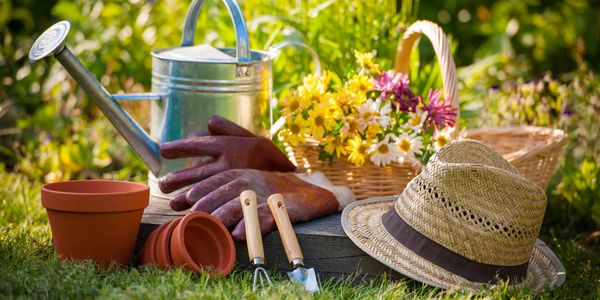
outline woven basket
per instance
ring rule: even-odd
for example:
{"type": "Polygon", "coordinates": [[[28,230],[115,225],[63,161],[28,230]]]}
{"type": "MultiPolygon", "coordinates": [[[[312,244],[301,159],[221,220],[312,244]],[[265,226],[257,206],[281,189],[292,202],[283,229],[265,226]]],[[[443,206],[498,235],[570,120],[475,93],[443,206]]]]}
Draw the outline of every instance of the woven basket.
{"type": "MultiPolygon", "coordinates": [[[[346,186],[352,190],[359,199],[399,194],[403,191],[409,181],[421,171],[422,165],[419,161],[409,161],[401,164],[396,162],[384,167],[378,167],[368,161],[362,166],[356,166],[343,159],[335,159],[331,161],[322,161],[318,159],[319,148],[317,142],[308,142],[295,147],[287,146],[286,150],[290,159],[301,171],[308,172],[319,171],[324,173],[333,184],[346,186]]],[[[475,139],[484,142],[500,153],[526,177],[545,189],[566,143],[566,137],[563,131],[553,129],[534,127],[513,127],[511,128],[491,128],[479,129],[467,132],[467,138],[475,139]]],[[[426,36],[432,44],[435,53],[439,63],[442,77],[444,98],[449,99],[459,119],[458,83],[456,73],[456,69],[450,49],[449,43],[443,31],[437,24],[427,21],[417,21],[408,28],[399,42],[395,60],[395,71],[407,74],[409,70],[410,56],[413,47],[422,34],[426,36]]],[[[457,137],[456,129],[453,134],[457,137]]]]}

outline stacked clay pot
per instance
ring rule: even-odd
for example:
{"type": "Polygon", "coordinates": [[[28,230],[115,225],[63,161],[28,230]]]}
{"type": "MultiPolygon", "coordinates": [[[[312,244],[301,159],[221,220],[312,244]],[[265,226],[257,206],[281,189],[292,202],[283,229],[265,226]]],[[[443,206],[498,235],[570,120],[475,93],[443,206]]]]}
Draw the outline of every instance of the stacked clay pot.
{"type": "Polygon", "coordinates": [[[232,271],[235,261],[235,249],[233,241],[228,231],[222,223],[209,214],[202,212],[193,212],[187,215],[162,224],[149,236],[138,258],[138,265],[154,265],[162,269],[168,269],[176,266],[180,266],[187,270],[197,272],[206,272],[212,275],[228,275],[232,271]]]}

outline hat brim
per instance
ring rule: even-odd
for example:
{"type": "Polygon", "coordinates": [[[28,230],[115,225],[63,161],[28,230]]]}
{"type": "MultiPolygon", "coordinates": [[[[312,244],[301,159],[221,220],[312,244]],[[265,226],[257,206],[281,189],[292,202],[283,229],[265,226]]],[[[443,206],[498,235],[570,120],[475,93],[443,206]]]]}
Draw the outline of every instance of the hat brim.
{"type": "MultiPolygon", "coordinates": [[[[341,222],[344,230],[351,240],[360,248],[368,254],[390,268],[412,279],[437,287],[445,289],[479,289],[484,284],[471,281],[450,272],[428,261],[407,248],[388,233],[382,223],[381,218],[392,206],[396,200],[396,196],[385,197],[373,198],[352,203],[344,209],[341,218],[341,222]]],[[[538,291],[547,288],[554,288],[564,283],[566,276],[564,267],[556,256],[546,244],[538,239],[533,250],[529,263],[527,276],[525,281],[514,286],[526,285],[531,289],[538,291]]]]}

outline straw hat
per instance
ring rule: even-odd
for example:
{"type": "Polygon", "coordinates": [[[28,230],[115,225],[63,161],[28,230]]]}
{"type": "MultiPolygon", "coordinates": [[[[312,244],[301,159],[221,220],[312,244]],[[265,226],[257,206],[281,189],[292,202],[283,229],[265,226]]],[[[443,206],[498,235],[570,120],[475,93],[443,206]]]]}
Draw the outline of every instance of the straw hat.
{"type": "Polygon", "coordinates": [[[393,269],[413,279],[438,287],[448,289],[476,289],[486,283],[493,284],[503,281],[518,285],[525,284],[535,290],[560,286],[565,280],[565,269],[553,252],[537,238],[542,222],[546,205],[546,194],[532,182],[519,175],[515,168],[494,151],[481,143],[469,140],[463,140],[449,144],[434,154],[421,173],[411,181],[399,197],[385,197],[355,202],[346,207],[342,214],[342,224],[346,233],[355,244],[371,256],[393,269]]]}

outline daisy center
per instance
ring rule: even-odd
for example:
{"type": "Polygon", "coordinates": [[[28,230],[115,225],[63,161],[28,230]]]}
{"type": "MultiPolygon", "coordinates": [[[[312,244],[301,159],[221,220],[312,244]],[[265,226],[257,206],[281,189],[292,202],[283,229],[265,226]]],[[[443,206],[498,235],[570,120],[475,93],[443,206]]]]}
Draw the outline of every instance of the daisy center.
{"type": "Polygon", "coordinates": [[[312,102],[319,102],[320,98],[320,97],[316,95],[312,95],[314,96],[310,96],[312,97],[310,98],[312,102]]]}
{"type": "Polygon", "coordinates": [[[368,147],[367,147],[364,145],[360,145],[357,149],[357,151],[358,153],[363,155],[367,153],[368,147]]]}
{"type": "Polygon", "coordinates": [[[295,100],[292,100],[289,105],[290,110],[292,111],[296,111],[300,106],[300,105],[299,101],[295,100]]]}
{"type": "Polygon", "coordinates": [[[321,116],[316,116],[314,120],[314,124],[317,126],[323,126],[324,122],[324,118],[321,116]]]}
{"type": "Polygon", "coordinates": [[[421,116],[417,115],[415,115],[409,122],[411,126],[416,126],[420,124],[421,122],[421,116]]]}
{"type": "Polygon", "coordinates": [[[412,148],[412,144],[409,140],[405,139],[402,139],[398,145],[398,148],[402,151],[406,153],[412,148]]]}
{"type": "Polygon", "coordinates": [[[299,126],[296,124],[291,124],[289,127],[290,131],[292,134],[296,134],[300,133],[301,129],[300,131],[300,126],[299,126]]]}
{"type": "Polygon", "coordinates": [[[389,147],[385,144],[381,144],[383,145],[378,146],[377,151],[378,152],[382,154],[386,154],[389,153],[389,147]]]}
{"type": "Polygon", "coordinates": [[[437,144],[441,147],[445,146],[449,141],[447,137],[443,135],[439,135],[436,139],[437,144]]]}

